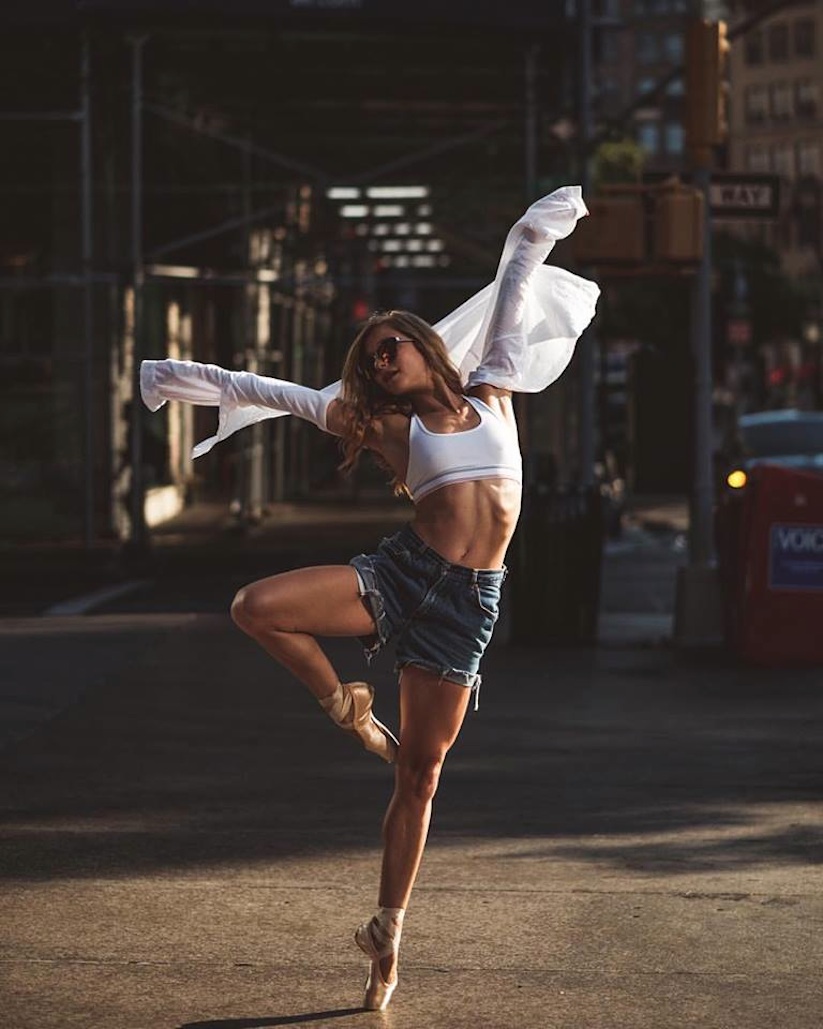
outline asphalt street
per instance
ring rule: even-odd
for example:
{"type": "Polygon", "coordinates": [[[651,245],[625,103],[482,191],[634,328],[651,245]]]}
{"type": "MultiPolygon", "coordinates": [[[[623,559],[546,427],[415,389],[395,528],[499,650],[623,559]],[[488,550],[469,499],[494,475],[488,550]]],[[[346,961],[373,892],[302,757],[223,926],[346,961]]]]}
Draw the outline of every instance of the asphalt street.
{"type": "MultiPolygon", "coordinates": [[[[446,765],[423,869],[407,918],[398,991],[385,1016],[359,1010],[365,965],[350,936],[374,904],[380,854],[380,819],[391,790],[391,771],[326,722],[309,696],[230,624],[224,604],[236,581],[258,566],[302,557],[296,528],[281,547],[203,534],[199,562],[182,547],[127,578],[83,582],[91,591],[142,579],[145,584],[79,614],[43,613],[84,594],[50,587],[37,598],[39,614],[0,618],[4,713],[18,709],[0,755],[0,1007],[3,1029],[249,1029],[272,1026],[520,1027],[818,1029],[822,1010],[823,902],[821,817],[823,694],[820,669],[754,669],[740,666],[720,652],[678,653],[663,630],[670,621],[675,570],[684,557],[681,525],[636,523],[606,550],[599,647],[513,647],[503,631],[487,656],[479,712],[472,712],[446,765]]],[[[313,552],[324,559],[381,529],[377,515],[369,525],[312,531],[313,552]]],[[[396,725],[395,689],[388,655],[374,670],[379,717],[396,725]]],[[[328,645],[343,677],[363,677],[357,646],[339,640],[328,645]]]]}

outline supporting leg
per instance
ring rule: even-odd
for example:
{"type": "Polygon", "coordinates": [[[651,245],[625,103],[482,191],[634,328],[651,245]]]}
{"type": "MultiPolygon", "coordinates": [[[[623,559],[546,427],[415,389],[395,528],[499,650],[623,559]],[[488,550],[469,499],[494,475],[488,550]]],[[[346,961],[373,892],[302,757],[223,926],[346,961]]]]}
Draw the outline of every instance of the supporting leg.
{"type": "MultiPolygon", "coordinates": [[[[383,828],[384,849],[378,902],[384,912],[388,909],[405,911],[420,866],[430,823],[433,801],[445,757],[457,737],[468,706],[470,691],[465,687],[442,680],[435,674],[408,665],[401,674],[401,740],[397,758],[395,789],[385,816],[383,828]]],[[[391,985],[397,978],[397,945],[389,953],[374,958],[371,981],[378,971],[384,985],[391,985]]],[[[375,927],[372,919],[373,931],[391,932],[391,915],[375,927]]],[[[399,943],[399,925],[396,936],[399,943]]]]}

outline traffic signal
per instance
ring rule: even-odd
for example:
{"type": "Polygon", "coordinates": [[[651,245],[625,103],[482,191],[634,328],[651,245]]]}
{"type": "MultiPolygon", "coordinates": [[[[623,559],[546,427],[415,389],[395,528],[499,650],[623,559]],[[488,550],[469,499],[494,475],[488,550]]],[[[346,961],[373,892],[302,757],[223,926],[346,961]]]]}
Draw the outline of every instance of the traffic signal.
{"type": "Polygon", "coordinates": [[[621,195],[617,194],[595,197],[587,201],[589,216],[579,222],[572,237],[572,248],[576,261],[582,264],[614,263],[619,264],[636,264],[644,262],[647,248],[643,197],[636,191],[621,195]]]}
{"type": "Polygon", "coordinates": [[[703,255],[704,239],[704,198],[700,191],[683,186],[659,193],[655,205],[655,230],[654,249],[655,257],[660,261],[689,265],[698,263],[703,255]]]}
{"type": "Polygon", "coordinates": [[[725,141],[728,134],[728,66],[730,45],[728,39],[726,23],[722,21],[712,22],[694,18],[688,24],[686,38],[685,93],[685,126],[687,147],[696,163],[705,164],[710,160],[711,149],[725,141]]]}
{"type": "Polygon", "coordinates": [[[704,200],[701,192],[680,182],[676,177],[657,185],[637,186],[632,185],[603,187],[605,192],[587,200],[590,215],[579,222],[572,239],[572,252],[578,264],[627,269],[655,268],[659,271],[672,270],[672,266],[680,266],[681,270],[698,263],[703,255],[704,227],[704,200]]]}

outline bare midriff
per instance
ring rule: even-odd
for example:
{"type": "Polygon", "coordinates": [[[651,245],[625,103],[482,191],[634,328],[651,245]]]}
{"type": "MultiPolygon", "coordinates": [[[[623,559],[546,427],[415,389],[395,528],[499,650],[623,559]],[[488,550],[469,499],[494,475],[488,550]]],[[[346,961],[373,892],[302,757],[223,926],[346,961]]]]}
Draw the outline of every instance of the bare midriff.
{"type": "Polygon", "coordinates": [[[513,479],[500,478],[451,483],[427,495],[417,503],[411,526],[424,542],[450,563],[476,569],[499,569],[502,565],[519,516],[521,500],[521,485],[513,479]]]}

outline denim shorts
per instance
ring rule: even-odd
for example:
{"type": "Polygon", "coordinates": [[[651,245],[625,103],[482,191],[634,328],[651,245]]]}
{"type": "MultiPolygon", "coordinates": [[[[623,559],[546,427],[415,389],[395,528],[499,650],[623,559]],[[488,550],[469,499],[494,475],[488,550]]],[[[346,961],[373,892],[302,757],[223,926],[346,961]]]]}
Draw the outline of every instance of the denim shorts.
{"type": "Polygon", "coordinates": [[[478,570],[450,563],[425,543],[410,526],[405,526],[394,535],[382,540],[376,553],[358,555],[350,561],[358,573],[361,596],[376,624],[376,636],[362,638],[367,662],[391,640],[396,642],[396,670],[410,664],[431,671],[444,679],[475,690],[475,707],[479,696],[480,678],[478,668],[498,617],[501,588],[507,574],[506,567],[496,570],[478,570]]]}

